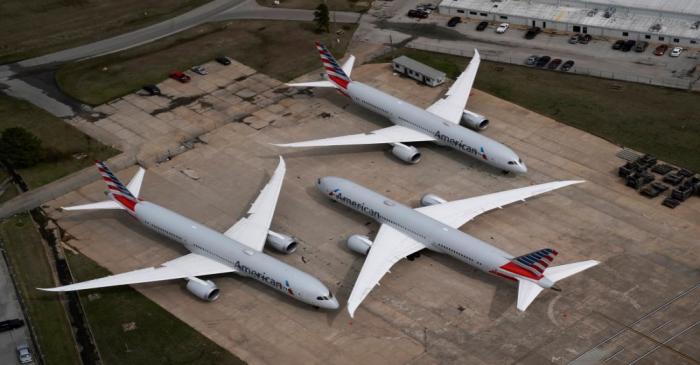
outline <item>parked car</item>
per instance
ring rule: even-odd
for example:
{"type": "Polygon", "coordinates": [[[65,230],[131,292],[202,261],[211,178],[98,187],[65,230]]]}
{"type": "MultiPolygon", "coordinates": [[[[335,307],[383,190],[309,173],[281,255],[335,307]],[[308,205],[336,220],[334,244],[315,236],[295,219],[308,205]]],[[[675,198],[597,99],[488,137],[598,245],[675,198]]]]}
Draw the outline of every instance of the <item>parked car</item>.
{"type": "Polygon", "coordinates": [[[548,69],[553,70],[557,69],[562,62],[562,60],[557,58],[558,59],[553,59],[547,66],[548,69]]]}
{"type": "Polygon", "coordinates": [[[539,58],[535,64],[535,66],[541,68],[548,64],[551,59],[551,57],[547,56],[543,56],[539,58]]]}
{"type": "Polygon", "coordinates": [[[422,3],[424,4],[419,4],[415,7],[418,9],[428,9],[432,11],[437,9],[436,5],[431,3],[422,3]]]}
{"type": "Polygon", "coordinates": [[[461,23],[461,18],[459,17],[454,17],[450,19],[447,24],[448,27],[454,27],[458,24],[461,23]]]}
{"type": "Polygon", "coordinates": [[[476,28],[477,31],[482,31],[486,29],[488,27],[489,23],[487,21],[483,21],[479,23],[476,28]]]}
{"type": "Polygon", "coordinates": [[[645,51],[649,44],[648,42],[644,41],[639,41],[635,47],[635,49],[634,47],[635,52],[640,52],[640,53],[645,51]]]}
{"type": "Polygon", "coordinates": [[[505,33],[509,27],[509,23],[502,23],[497,27],[496,32],[496,33],[501,34],[505,33]]]}
{"type": "Polygon", "coordinates": [[[583,44],[587,44],[592,40],[592,36],[589,34],[579,34],[578,41],[578,43],[583,44]]]}
{"type": "Polygon", "coordinates": [[[575,62],[572,60],[568,60],[562,65],[560,70],[565,72],[568,71],[574,66],[575,62]]]}
{"type": "Polygon", "coordinates": [[[671,56],[669,57],[679,57],[684,49],[681,47],[674,47],[669,55],[671,56]]]}
{"type": "Polygon", "coordinates": [[[16,347],[18,359],[20,363],[21,364],[25,364],[33,362],[33,358],[28,346],[25,342],[21,344],[16,347]]]}
{"type": "Polygon", "coordinates": [[[533,39],[541,32],[541,28],[537,27],[532,27],[528,29],[524,36],[526,40],[527,39],[533,39]]]}
{"type": "Polygon", "coordinates": [[[182,83],[186,83],[190,81],[191,80],[190,76],[189,76],[184,73],[180,71],[171,71],[169,75],[169,77],[182,83]]]}
{"type": "Polygon", "coordinates": [[[221,64],[227,66],[231,64],[231,59],[225,56],[219,56],[215,58],[216,61],[221,64]]]}
{"type": "Polygon", "coordinates": [[[194,66],[190,69],[194,72],[200,75],[207,75],[208,73],[208,71],[202,66],[194,66]]]}
{"type": "Polygon", "coordinates": [[[423,19],[428,17],[428,13],[427,13],[424,11],[416,9],[412,9],[408,11],[407,16],[412,18],[416,18],[423,19]]]}
{"type": "Polygon", "coordinates": [[[620,50],[623,46],[625,43],[625,41],[623,40],[618,40],[613,44],[612,49],[616,50],[620,50]]]}
{"type": "Polygon", "coordinates": [[[430,14],[431,14],[433,10],[429,8],[427,8],[423,6],[420,5],[415,8],[415,9],[419,11],[421,11],[429,15],[430,14]]]}
{"type": "Polygon", "coordinates": [[[661,56],[665,54],[665,53],[668,49],[669,48],[668,45],[662,44],[663,45],[659,45],[654,51],[654,54],[657,56],[661,56]]]}
{"type": "Polygon", "coordinates": [[[635,40],[629,40],[625,41],[621,49],[624,52],[628,52],[635,46],[636,42],[635,40]]]}
{"type": "Polygon", "coordinates": [[[21,319],[11,319],[9,320],[1,321],[0,324],[0,332],[3,332],[12,330],[24,326],[24,321],[21,319]]]}
{"type": "Polygon", "coordinates": [[[535,55],[530,55],[532,56],[528,57],[525,63],[527,65],[531,66],[536,64],[539,58],[539,56],[535,55]]]}
{"type": "Polygon", "coordinates": [[[568,41],[569,44],[577,44],[579,41],[580,34],[573,34],[575,35],[571,35],[568,41]]]}

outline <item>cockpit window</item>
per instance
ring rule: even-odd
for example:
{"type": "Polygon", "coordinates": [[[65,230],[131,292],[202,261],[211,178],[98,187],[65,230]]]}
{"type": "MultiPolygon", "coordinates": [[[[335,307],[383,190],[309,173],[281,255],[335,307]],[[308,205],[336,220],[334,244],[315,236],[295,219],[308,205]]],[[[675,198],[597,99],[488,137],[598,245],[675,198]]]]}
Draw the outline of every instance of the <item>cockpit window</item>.
{"type": "Polygon", "coordinates": [[[508,165],[514,165],[518,164],[514,161],[508,161],[508,163],[507,161],[508,165]]]}
{"type": "Polygon", "coordinates": [[[318,295],[317,300],[329,300],[329,298],[325,296],[319,296],[318,295]]]}

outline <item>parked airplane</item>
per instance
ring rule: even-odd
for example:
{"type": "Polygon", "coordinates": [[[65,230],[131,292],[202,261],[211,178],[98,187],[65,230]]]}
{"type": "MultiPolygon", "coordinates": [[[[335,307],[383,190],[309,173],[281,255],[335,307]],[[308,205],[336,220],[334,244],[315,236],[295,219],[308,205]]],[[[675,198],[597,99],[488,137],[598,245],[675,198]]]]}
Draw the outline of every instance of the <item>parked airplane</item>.
{"type": "Polygon", "coordinates": [[[150,229],[180,243],[192,253],[164,263],[157,267],[146,268],[55,288],[40,290],[55,291],[71,291],[176,279],[187,279],[186,288],[197,297],[206,301],[215,301],[219,296],[219,289],[212,281],[200,279],[199,276],[234,273],[251,278],[295,299],[316,307],[335,309],[339,307],[337,300],[326,286],[314,277],[264,253],[263,249],[266,242],[277,251],[290,255],[297,247],[295,238],[269,230],[285,173],[285,163],[280,157],[280,163],[270,180],[252,205],[247,214],[222,234],[174,212],[139,198],[145,171],[142,167],[125,187],[103,162],[95,162],[109,190],[105,194],[111,199],[101,202],[62,208],[66,210],[117,209],[124,210],[150,229]]]}
{"type": "Polygon", "coordinates": [[[394,155],[403,161],[409,163],[418,163],[421,155],[417,148],[402,143],[430,141],[453,148],[469,156],[507,172],[525,173],[527,168],[518,155],[508,147],[460,125],[464,125],[475,130],[481,130],[487,127],[489,121],[483,116],[465,109],[480,62],[480,56],[476,50],[470,64],[450,88],[444,97],[425,110],[367,85],[349,79],[355,59],[352,55],[341,68],[325,46],[316,42],[325,70],[325,81],[287,84],[292,87],[305,87],[334,88],[358,104],[387,118],[396,125],[367,133],[285,144],[275,144],[284,147],[305,147],[378,144],[390,143],[394,155]]]}
{"type": "Polygon", "coordinates": [[[353,182],[339,177],[324,177],[317,180],[318,189],[335,201],[378,221],[381,225],[373,243],[367,236],[353,235],[347,241],[348,248],[367,257],[348,300],[348,310],[352,318],[358,306],[390,268],[401,259],[426,248],[439,253],[444,253],[485,272],[519,282],[517,308],[523,312],[544,288],[560,290],[553,285],[561,280],[598,264],[596,260],[591,260],[549,267],[558,251],[547,248],[516,257],[457,229],[475,217],[487,211],[534,196],[584,181],[562,181],[542,184],[449,202],[433,194],[427,194],[420,200],[423,207],[412,209],[353,182]]]}

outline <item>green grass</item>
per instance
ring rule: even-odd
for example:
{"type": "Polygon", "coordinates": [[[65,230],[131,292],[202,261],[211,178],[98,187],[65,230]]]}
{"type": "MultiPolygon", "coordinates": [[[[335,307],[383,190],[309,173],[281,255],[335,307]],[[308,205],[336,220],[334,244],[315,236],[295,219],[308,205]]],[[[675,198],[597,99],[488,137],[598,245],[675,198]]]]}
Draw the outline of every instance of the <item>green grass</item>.
{"type": "Polygon", "coordinates": [[[340,36],[341,42],[337,44],[335,35],[314,33],[314,24],[307,22],[279,21],[236,21],[228,23],[205,24],[134,49],[80,62],[65,65],[58,70],[55,78],[62,90],[79,100],[90,105],[99,105],[137,90],[146,84],[155,84],[165,79],[170,71],[176,69],[183,70],[195,65],[207,62],[222,54],[227,55],[257,70],[283,81],[292,79],[320,67],[320,61],[313,45],[313,40],[323,41],[331,45],[337,56],[341,57],[355,29],[355,25],[344,25],[345,32],[340,36]]]}
{"type": "Polygon", "coordinates": [[[105,159],[118,153],[118,151],[102,144],[79,131],[62,120],[40,109],[25,101],[0,94],[0,131],[10,127],[24,127],[41,139],[43,147],[50,148],[54,151],[53,155],[54,161],[43,162],[30,168],[17,170],[31,188],[36,188],[88,166],[96,159],[105,159]],[[86,154],[85,158],[79,159],[73,158],[73,154],[86,154]]]}
{"type": "Polygon", "coordinates": [[[0,236],[16,277],[19,290],[28,311],[31,323],[35,328],[41,350],[47,364],[75,364],[79,363],[78,353],[72,335],[72,330],[64,308],[56,294],[37,291],[36,287],[55,287],[47,255],[40,236],[29,215],[21,214],[0,222],[0,236]]]}
{"type": "MultiPolygon", "coordinates": [[[[654,155],[665,161],[700,172],[700,104],[700,94],[686,91],[549,71],[514,65],[482,61],[475,84],[476,88],[610,141],[616,144],[654,155]]],[[[466,58],[403,48],[375,61],[388,62],[394,57],[403,54],[447,73],[449,77],[456,78],[470,61],[466,58]]]]}
{"type": "MultiPolygon", "coordinates": [[[[195,330],[130,287],[119,287],[81,292],[80,296],[104,364],[242,364],[243,362],[205,337],[195,330]],[[136,330],[124,332],[121,324],[135,322],[136,330]],[[92,293],[100,296],[92,301],[87,297],[92,293]]],[[[66,253],[75,279],[81,281],[109,275],[109,272],[84,256],[79,254],[66,253]]]]}
{"type": "Polygon", "coordinates": [[[39,1],[11,0],[1,0],[0,8],[0,64],[13,62],[96,41],[137,29],[168,19],[205,3],[211,0],[43,0],[39,1]]]}

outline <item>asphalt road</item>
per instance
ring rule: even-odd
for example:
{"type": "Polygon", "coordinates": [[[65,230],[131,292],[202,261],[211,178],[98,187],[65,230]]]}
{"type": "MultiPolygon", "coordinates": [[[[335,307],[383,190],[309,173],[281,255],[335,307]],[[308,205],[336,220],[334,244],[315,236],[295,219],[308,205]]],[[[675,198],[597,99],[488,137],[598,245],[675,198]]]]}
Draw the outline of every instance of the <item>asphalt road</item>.
{"type": "MultiPolygon", "coordinates": [[[[166,21],[124,34],[96,42],[22,61],[13,64],[0,66],[0,91],[14,97],[26,100],[58,117],[71,117],[82,109],[82,104],[62,93],[53,80],[53,73],[56,67],[62,63],[100,56],[145,44],[207,22],[240,19],[300,20],[308,21],[313,19],[313,10],[270,8],[260,6],[253,0],[215,0],[209,3],[166,21]]],[[[333,12],[330,17],[338,22],[358,22],[362,14],[349,12],[333,12]]]]}
{"type": "MultiPolygon", "coordinates": [[[[0,293],[4,293],[0,297],[0,321],[18,318],[24,318],[14,288],[4,257],[0,257],[0,293]]],[[[33,347],[27,326],[9,331],[0,333],[0,364],[19,364],[16,353],[16,346],[22,343],[28,343],[32,349],[33,347]]]]}

